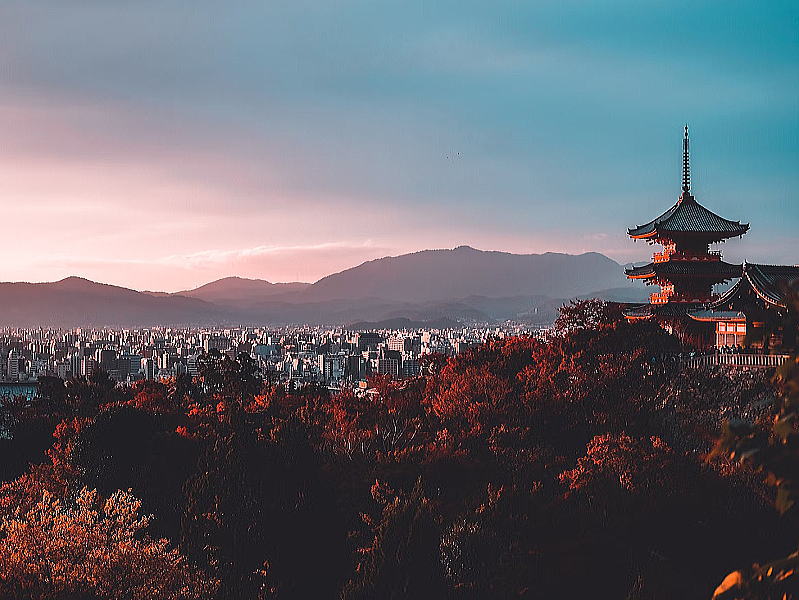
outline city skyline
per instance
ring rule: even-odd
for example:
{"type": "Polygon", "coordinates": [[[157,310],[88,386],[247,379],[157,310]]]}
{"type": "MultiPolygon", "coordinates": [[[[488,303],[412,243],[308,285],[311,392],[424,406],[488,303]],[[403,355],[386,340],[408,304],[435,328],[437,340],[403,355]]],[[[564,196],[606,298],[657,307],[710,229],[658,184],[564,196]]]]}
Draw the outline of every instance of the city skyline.
{"type": "Polygon", "coordinates": [[[411,4],[341,2],[331,6],[246,2],[225,8],[209,2],[116,4],[11,1],[0,7],[0,123],[5,135],[0,151],[0,207],[6,223],[0,249],[6,257],[0,281],[55,281],[71,275],[138,289],[178,291],[231,275],[273,281],[311,281],[372,259],[432,248],[473,247],[519,253],[598,251],[621,263],[645,260],[648,248],[628,242],[622,228],[637,226],[679,197],[682,125],[691,126],[694,192],[709,210],[752,224],[749,235],[724,250],[729,262],[794,263],[799,240],[799,210],[794,199],[799,153],[799,46],[792,28],[799,11],[792,3],[716,5],[640,6],[632,3],[566,4],[471,3],[411,4]]]}

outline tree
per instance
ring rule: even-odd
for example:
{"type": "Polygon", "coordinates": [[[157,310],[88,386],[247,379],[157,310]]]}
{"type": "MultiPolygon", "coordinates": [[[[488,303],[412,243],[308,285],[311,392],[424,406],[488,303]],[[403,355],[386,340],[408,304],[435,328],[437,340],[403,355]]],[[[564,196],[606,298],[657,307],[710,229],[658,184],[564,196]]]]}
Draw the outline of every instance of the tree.
{"type": "Polygon", "coordinates": [[[201,380],[207,393],[211,396],[218,395],[235,400],[241,405],[245,405],[260,391],[262,383],[257,364],[249,355],[242,353],[235,360],[215,349],[198,357],[198,368],[201,380]]]}
{"type": "Polygon", "coordinates": [[[390,491],[383,493],[383,487],[377,482],[373,488],[373,497],[385,503],[380,522],[376,525],[372,545],[361,550],[365,557],[358,568],[359,576],[346,585],[342,597],[346,600],[370,600],[379,598],[384,600],[419,599],[437,599],[446,597],[446,584],[439,556],[441,529],[429,501],[425,496],[420,478],[409,495],[393,496],[390,491]]]}
{"type": "Polygon", "coordinates": [[[150,539],[146,533],[152,517],[140,515],[141,503],[128,492],[117,491],[103,502],[97,492],[84,488],[76,496],[63,501],[45,492],[40,502],[27,511],[21,511],[0,521],[0,591],[3,597],[11,599],[50,600],[146,598],[150,600],[203,600],[215,594],[216,583],[191,566],[177,550],[170,548],[167,539],[150,539]]]}
{"type": "MultiPolygon", "coordinates": [[[[776,372],[775,379],[781,390],[781,398],[769,430],[742,420],[730,420],[725,425],[716,452],[750,464],[767,475],[767,481],[777,488],[775,507],[795,533],[799,528],[799,354],[793,354],[776,372]]],[[[775,561],[730,573],[715,591],[713,598],[719,600],[770,600],[774,598],[794,599],[799,597],[799,551],[775,561]]],[[[799,331],[799,323],[795,317],[799,312],[799,281],[794,281],[786,291],[787,310],[783,320],[783,335],[793,343],[799,331]]],[[[763,333],[766,339],[772,334],[767,328],[763,333]]]]}
{"type": "Polygon", "coordinates": [[[304,426],[295,418],[271,428],[264,439],[241,424],[232,432],[222,427],[210,435],[206,452],[200,457],[197,472],[185,485],[186,501],[182,529],[182,546],[192,559],[212,566],[214,575],[221,580],[220,597],[225,600],[278,596],[282,598],[333,598],[340,586],[347,557],[345,551],[346,532],[330,491],[322,480],[318,459],[308,442],[304,426]]]}
{"type": "Polygon", "coordinates": [[[621,312],[620,305],[606,302],[595,298],[582,300],[574,300],[560,307],[559,315],[554,324],[555,331],[562,333],[583,329],[595,329],[602,325],[610,325],[621,319],[621,312]]]}

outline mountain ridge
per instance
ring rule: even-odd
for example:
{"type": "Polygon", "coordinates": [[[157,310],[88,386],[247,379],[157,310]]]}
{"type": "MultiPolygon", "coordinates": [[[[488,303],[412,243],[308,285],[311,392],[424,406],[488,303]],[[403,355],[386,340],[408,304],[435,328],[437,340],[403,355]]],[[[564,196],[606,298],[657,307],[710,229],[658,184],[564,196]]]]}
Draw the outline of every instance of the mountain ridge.
{"type": "Polygon", "coordinates": [[[312,284],[296,282],[283,283],[233,276],[212,281],[196,288],[174,293],[140,291],[72,276],[51,283],[0,282],[0,325],[23,326],[113,326],[320,323],[380,322],[389,319],[405,318],[418,322],[445,319],[465,322],[516,319],[544,322],[550,320],[562,300],[599,293],[607,299],[637,297],[623,275],[622,266],[596,251],[575,255],[560,253],[526,254],[478,250],[466,245],[450,249],[424,250],[408,254],[375,259],[324,277],[312,284]]]}

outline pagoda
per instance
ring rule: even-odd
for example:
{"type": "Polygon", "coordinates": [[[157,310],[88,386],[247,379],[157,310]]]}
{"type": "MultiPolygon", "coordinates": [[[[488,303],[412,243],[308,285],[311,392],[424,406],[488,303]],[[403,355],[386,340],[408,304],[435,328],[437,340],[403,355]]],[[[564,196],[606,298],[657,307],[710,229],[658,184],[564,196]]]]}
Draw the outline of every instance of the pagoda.
{"type": "Polygon", "coordinates": [[[723,242],[729,238],[743,236],[750,225],[725,219],[699,204],[691,193],[688,126],[684,129],[683,150],[682,191],[676,204],[650,222],[628,230],[628,235],[635,240],[643,240],[662,246],[662,250],[654,253],[652,261],[644,266],[630,268],[625,271],[628,278],[642,280],[648,285],[658,285],[660,290],[651,294],[649,304],[631,307],[623,313],[628,320],[655,319],[670,330],[684,330],[691,327],[688,314],[715,300],[712,287],[741,276],[742,266],[723,262],[720,250],[710,250],[711,245],[723,242]]]}

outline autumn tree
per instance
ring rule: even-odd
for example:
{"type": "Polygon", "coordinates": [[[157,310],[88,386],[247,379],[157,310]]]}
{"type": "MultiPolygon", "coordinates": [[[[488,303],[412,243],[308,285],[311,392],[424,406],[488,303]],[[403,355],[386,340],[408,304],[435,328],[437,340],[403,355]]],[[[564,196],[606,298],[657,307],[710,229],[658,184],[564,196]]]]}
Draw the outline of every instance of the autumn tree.
{"type": "Polygon", "coordinates": [[[595,329],[603,325],[610,325],[622,319],[621,309],[619,303],[611,303],[595,298],[580,300],[573,300],[559,308],[559,317],[555,320],[554,328],[556,332],[564,333],[584,329],[595,329]]]}
{"type": "Polygon", "coordinates": [[[370,600],[374,599],[397,600],[409,598],[428,599],[444,598],[446,594],[446,584],[443,569],[439,557],[440,533],[441,529],[430,502],[425,496],[422,484],[420,479],[409,494],[394,495],[391,490],[378,482],[372,488],[375,499],[384,505],[378,522],[374,524],[374,535],[371,545],[361,549],[363,558],[358,568],[358,575],[345,586],[342,597],[347,600],[370,600]]]}
{"type": "Polygon", "coordinates": [[[55,600],[146,598],[154,600],[203,600],[213,596],[217,584],[189,564],[185,558],[164,539],[151,539],[146,533],[152,517],[140,514],[141,502],[127,492],[117,491],[104,501],[97,492],[83,488],[76,496],[62,500],[46,493],[39,502],[28,510],[22,510],[0,521],[0,591],[4,599],[55,600]]]}

